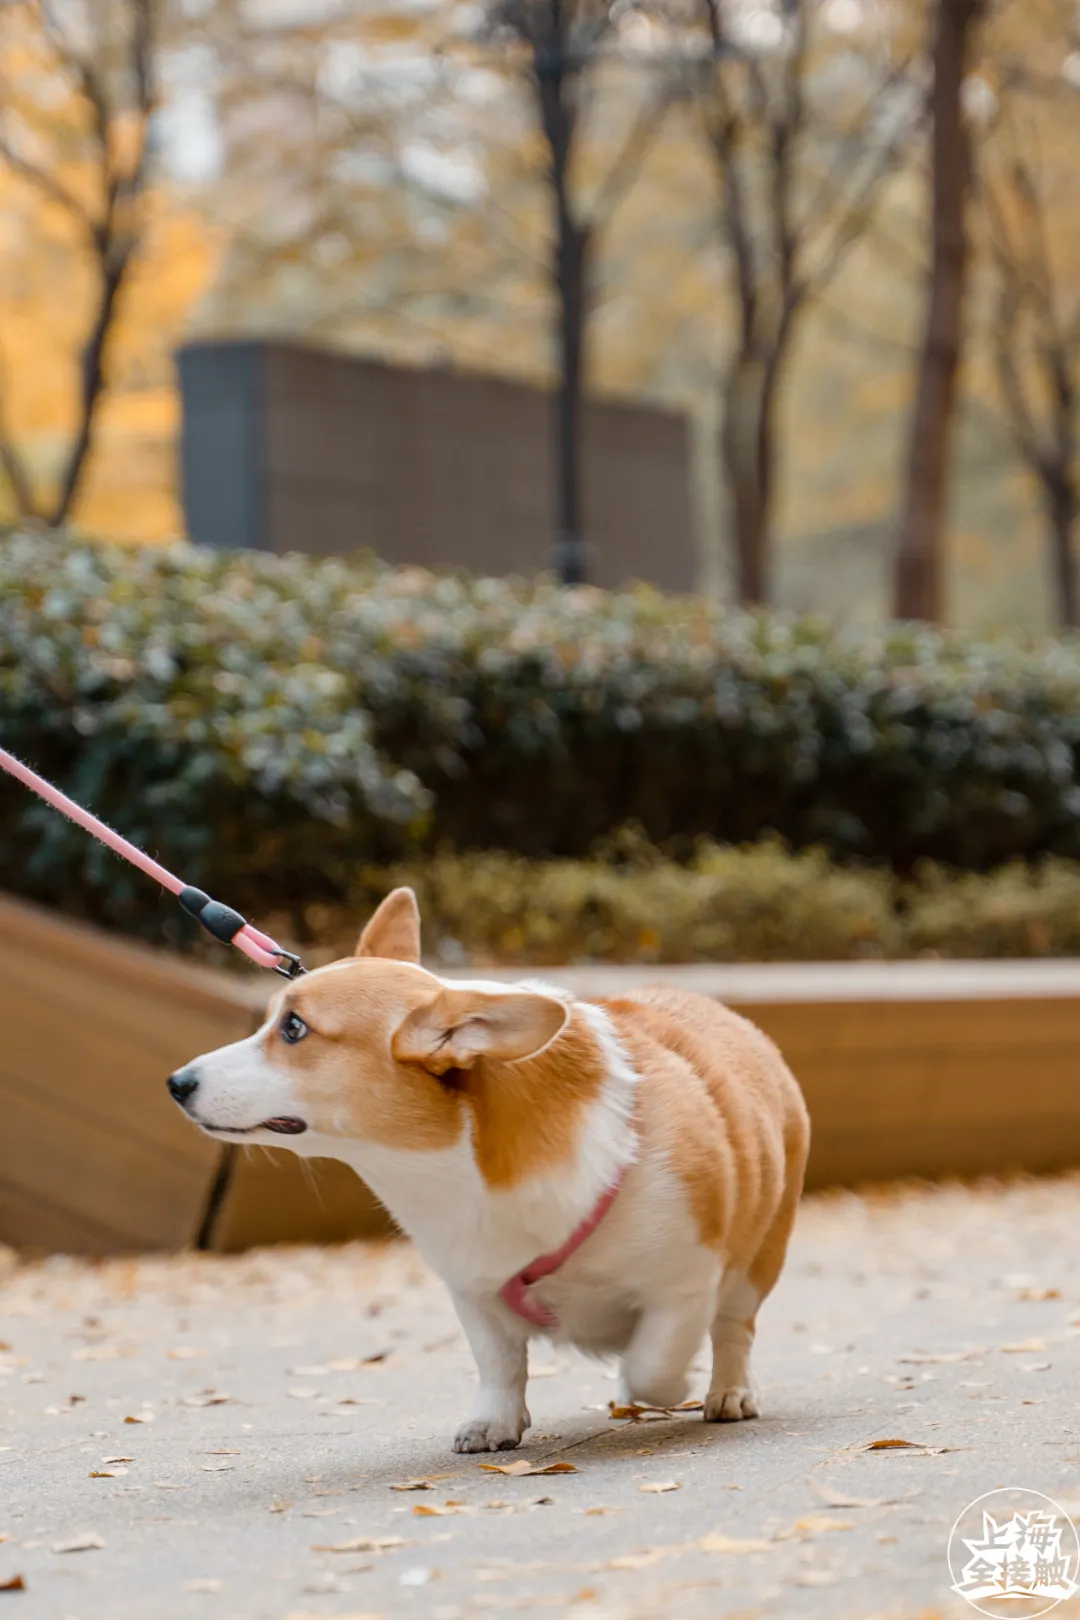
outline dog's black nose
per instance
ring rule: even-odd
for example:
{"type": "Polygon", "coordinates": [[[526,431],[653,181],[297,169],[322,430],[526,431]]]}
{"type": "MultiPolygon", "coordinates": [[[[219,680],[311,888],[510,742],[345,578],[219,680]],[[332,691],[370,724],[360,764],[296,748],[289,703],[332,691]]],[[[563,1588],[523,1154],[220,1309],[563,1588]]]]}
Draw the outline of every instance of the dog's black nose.
{"type": "Polygon", "coordinates": [[[186,1106],[198,1088],[199,1080],[187,1069],[181,1069],[168,1078],[167,1087],[174,1100],[182,1106],[186,1106]]]}

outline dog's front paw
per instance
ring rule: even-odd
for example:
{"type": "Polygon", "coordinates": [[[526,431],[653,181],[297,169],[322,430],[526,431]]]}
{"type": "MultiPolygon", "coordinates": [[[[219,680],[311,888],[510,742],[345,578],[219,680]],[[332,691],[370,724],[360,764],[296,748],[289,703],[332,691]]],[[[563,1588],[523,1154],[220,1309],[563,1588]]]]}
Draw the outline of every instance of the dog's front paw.
{"type": "Polygon", "coordinates": [[[708,1422],[733,1422],[760,1416],[760,1411],[755,1391],[745,1386],[734,1386],[729,1388],[709,1391],[704,1403],[704,1420],[708,1422]]]}
{"type": "Polygon", "coordinates": [[[518,1446],[530,1420],[526,1413],[516,1420],[475,1418],[468,1421],[459,1428],[453,1440],[453,1450],[458,1453],[478,1453],[513,1449],[518,1446]]]}

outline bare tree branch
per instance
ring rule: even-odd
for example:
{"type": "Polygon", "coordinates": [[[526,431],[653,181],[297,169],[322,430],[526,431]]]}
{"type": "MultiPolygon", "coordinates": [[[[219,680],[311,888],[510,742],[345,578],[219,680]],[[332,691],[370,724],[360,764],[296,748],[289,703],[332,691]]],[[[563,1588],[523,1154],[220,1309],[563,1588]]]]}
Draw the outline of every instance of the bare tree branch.
{"type": "Polygon", "coordinates": [[[599,188],[590,213],[589,226],[594,231],[603,231],[637,177],[643,162],[672,106],[673,96],[671,89],[665,86],[640,112],[599,188]]]}
{"type": "Polygon", "coordinates": [[[816,297],[832,281],[848,251],[865,233],[869,225],[878,192],[887,178],[897,170],[923,117],[921,113],[918,119],[897,129],[892,139],[881,148],[875,161],[866,174],[854,197],[849,200],[840,217],[833,225],[833,245],[824,263],[808,281],[807,293],[816,297]]]}
{"type": "Polygon", "coordinates": [[[785,51],[781,111],[772,121],[770,133],[772,197],[772,221],[781,285],[789,290],[795,281],[795,264],[799,243],[792,215],[794,170],[796,146],[804,131],[805,107],[803,86],[808,46],[807,7],[799,0],[783,0],[782,14],[785,26],[791,33],[790,47],[785,51]]]}

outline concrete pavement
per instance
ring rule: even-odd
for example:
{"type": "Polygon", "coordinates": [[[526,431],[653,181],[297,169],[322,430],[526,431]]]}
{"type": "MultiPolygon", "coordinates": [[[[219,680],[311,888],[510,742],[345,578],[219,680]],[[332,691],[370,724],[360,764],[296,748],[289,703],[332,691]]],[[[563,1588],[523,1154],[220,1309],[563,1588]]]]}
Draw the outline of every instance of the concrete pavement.
{"type": "Polygon", "coordinates": [[[612,1420],[613,1369],[538,1344],[529,1398],[535,1424],[521,1452],[483,1459],[453,1456],[449,1438],[470,1404],[472,1365],[444,1294],[405,1244],[84,1263],[58,1258],[0,1273],[0,1607],[0,1620],[288,1620],[374,1615],[463,1620],[492,1611],[568,1611],[580,1620],[627,1616],[963,1616],[975,1612],[950,1591],[945,1549],[955,1517],[982,1492],[1008,1485],[1046,1493],[1080,1521],[1080,1178],[971,1189],[889,1189],[869,1198],[844,1194],[805,1201],[785,1278],[761,1316],[757,1364],[766,1416],[742,1425],[707,1427],[693,1412],[657,1422],[612,1420]],[[492,1473],[523,1459],[557,1473],[492,1473]]]}

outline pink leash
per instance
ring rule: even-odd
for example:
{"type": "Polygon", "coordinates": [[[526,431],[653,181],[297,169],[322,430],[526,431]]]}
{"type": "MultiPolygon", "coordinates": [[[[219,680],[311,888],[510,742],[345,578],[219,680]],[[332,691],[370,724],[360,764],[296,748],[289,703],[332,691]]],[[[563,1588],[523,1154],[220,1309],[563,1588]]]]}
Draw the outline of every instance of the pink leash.
{"type": "Polygon", "coordinates": [[[219,941],[232,944],[259,966],[272,969],[289,978],[295,978],[304,971],[299,959],[249,923],[237,912],[188,885],[5,750],[0,747],[0,767],[47,803],[177,897],[184,910],[194,917],[219,941]]]}
{"type": "Polygon", "coordinates": [[[532,1285],[557,1271],[597,1228],[611,1207],[623,1183],[627,1167],[623,1166],[590,1214],[583,1220],[559,1249],[537,1258],[510,1279],[499,1291],[499,1296],[512,1311],[533,1325],[543,1329],[552,1329],[558,1326],[555,1315],[540,1302],[531,1298],[527,1291],[532,1285]]]}

